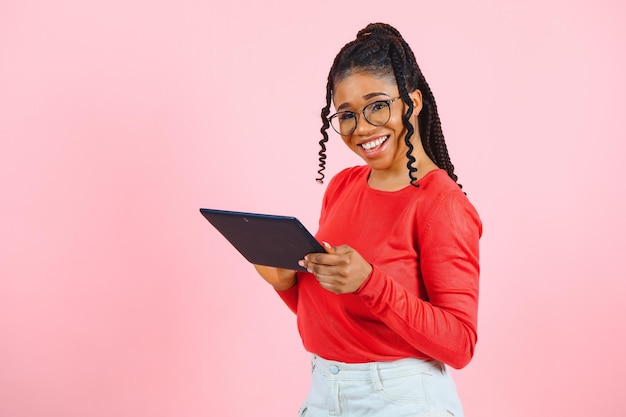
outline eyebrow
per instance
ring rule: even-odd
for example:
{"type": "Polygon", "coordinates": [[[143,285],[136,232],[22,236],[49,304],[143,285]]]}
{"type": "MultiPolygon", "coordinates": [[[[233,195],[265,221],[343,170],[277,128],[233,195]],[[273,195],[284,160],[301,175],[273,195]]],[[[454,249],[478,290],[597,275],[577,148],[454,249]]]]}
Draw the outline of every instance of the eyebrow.
{"type": "MultiPolygon", "coordinates": [[[[382,95],[389,97],[390,97],[390,95],[386,93],[382,92],[373,92],[367,94],[363,96],[363,99],[368,100],[375,97],[382,95]]],[[[349,107],[349,103],[344,103],[337,107],[337,111],[339,111],[347,107],[349,107]]]]}

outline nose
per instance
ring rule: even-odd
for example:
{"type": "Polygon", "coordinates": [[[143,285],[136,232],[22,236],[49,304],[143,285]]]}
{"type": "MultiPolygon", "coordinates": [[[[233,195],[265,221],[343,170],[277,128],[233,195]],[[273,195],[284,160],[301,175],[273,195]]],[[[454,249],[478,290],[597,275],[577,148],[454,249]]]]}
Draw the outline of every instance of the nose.
{"type": "Polygon", "coordinates": [[[356,122],[357,124],[355,129],[356,130],[352,133],[360,136],[364,136],[369,135],[376,126],[372,125],[365,117],[363,113],[358,113],[356,122]]]}

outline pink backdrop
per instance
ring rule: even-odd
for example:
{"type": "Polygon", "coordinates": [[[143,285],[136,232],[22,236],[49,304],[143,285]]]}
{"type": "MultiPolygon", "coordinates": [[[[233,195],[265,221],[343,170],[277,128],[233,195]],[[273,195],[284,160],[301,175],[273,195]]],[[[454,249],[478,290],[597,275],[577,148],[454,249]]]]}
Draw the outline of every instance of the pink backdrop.
{"type": "MultiPolygon", "coordinates": [[[[320,109],[323,104],[326,73],[337,50],[369,21],[386,21],[396,26],[410,42],[437,98],[451,155],[465,189],[484,220],[479,338],[475,360],[463,370],[454,372],[468,416],[623,416],[624,330],[626,284],[622,262],[626,230],[624,189],[626,36],[622,1],[556,1],[396,2],[385,7],[378,1],[246,2],[152,1],[0,0],[0,415],[14,417],[55,416],[294,416],[308,388],[308,355],[301,346],[293,314],[196,210],[201,206],[296,215],[314,231],[324,188],[314,183],[320,109]]],[[[329,173],[360,162],[334,137],[329,150],[329,173]]]]}

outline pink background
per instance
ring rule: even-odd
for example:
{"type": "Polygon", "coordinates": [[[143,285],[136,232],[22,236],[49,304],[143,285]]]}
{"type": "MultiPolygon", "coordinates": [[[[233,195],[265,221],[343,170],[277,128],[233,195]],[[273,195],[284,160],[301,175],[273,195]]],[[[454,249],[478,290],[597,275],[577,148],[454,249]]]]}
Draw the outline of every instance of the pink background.
{"type": "MultiPolygon", "coordinates": [[[[324,188],[315,184],[318,129],[327,72],[335,53],[369,21],[386,21],[396,26],[411,44],[438,101],[448,145],[461,182],[484,220],[479,341],[473,363],[454,373],[468,416],[623,416],[624,336],[626,281],[622,262],[626,230],[624,189],[626,36],[623,1],[484,1],[396,2],[364,1],[258,2],[143,1],[3,0],[0,11],[0,416],[294,416],[308,388],[308,355],[301,346],[293,315],[253,270],[197,212],[199,206],[295,215],[314,231],[324,188]]],[[[334,135],[329,150],[329,174],[359,162],[334,135]]]]}

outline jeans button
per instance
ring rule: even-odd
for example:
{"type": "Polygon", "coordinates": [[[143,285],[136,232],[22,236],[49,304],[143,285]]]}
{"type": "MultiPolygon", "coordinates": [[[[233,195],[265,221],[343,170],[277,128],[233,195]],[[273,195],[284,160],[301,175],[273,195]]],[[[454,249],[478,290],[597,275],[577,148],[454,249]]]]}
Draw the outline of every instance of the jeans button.
{"type": "Polygon", "coordinates": [[[340,370],[337,366],[333,365],[329,367],[329,371],[334,375],[338,374],[340,370]]]}

